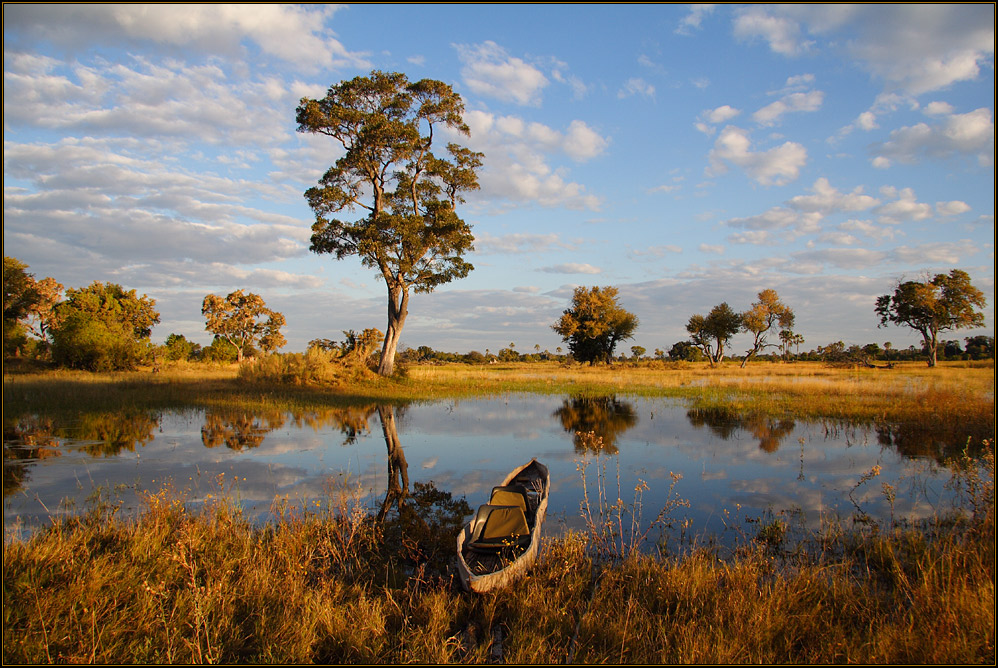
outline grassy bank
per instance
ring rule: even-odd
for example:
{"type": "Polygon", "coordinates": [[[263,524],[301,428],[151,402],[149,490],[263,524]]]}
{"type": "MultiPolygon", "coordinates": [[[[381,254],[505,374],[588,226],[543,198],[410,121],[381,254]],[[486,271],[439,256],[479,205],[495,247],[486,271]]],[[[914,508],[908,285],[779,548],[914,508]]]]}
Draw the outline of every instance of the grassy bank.
{"type": "Polygon", "coordinates": [[[733,411],[796,418],[828,418],[854,421],[935,422],[942,421],[994,421],[995,364],[944,363],[933,369],[914,363],[889,369],[837,368],[818,363],[779,364],[755,363],[742,370],[736,363],[711,368],[703,364],[655,363],[606,367],[566,366],[555,363],[527,363],[480,366],[460,364],[413,366],[402,379],[383,379],[359,370],[330,375],[330,381],[304,385],[247,366],[241,373],[238,366],[175,365],[155,374],[145,371],[102,374],[64,371],[4,375],[4,408],[15,412],[100,409],[115,405],[131,408],[226,407],[302,407],[352,403],[401,402],[450,398],[497,396],[508,393],[581,394],[611,394],[673,397],[688,400],[697,408],[727,407],[733,411]]]}
{"type": "Polygon", "coordinates": [[[634,553],[596,557],[590,546],[601,536],[581,533],[546,542],[536,567],[518,587],[484,595],[463,594],[455,586],[446,556],[463,508],[420,489],[409,513],[376,523],[347,487],[331,488],[326,509],[315,513],[281,507],[282,521],[263,528],[250,526],[227,500],[192,515],[168,487],[147,495],[144,511],[133,517],[115,516],[113,505],[99,504],[87,515],[61,521],[28,541],[5,544],[3,566],[4,663],[12,663],[498,663],[882,663],[995,664],[995,595],[994,454],[981,469],[968,462],[954,463],[955,481],[966,493],[963,519],[940,518],[919,527],[829,526],[800,545],[785,545],[770,532],[747,540],[734,553],[702,548],[682,558],[634,553]]]}

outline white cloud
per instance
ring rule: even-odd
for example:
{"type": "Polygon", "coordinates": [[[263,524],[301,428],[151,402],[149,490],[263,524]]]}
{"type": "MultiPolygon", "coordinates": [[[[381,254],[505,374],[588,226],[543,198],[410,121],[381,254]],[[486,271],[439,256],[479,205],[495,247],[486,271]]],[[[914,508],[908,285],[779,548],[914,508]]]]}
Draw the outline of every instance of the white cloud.
{"type": "Polygon", "coordinates": [[[705,253],[716,254],[720,255],[724,253],[724,247],[719,245],[712,245],[703,243],[698,246],[698,251],[705,253]]]}
{"type": "Polygon", "coordinates": [[[734,26],[734,33],[737,38],[749,41],[760,38],[768,43],[772,51],[789,56],[795,56],[809,50],[814,43],[803,38],[800,24],[790,18],[769,13],[769,9],[761,6],[738,10],[736,14],[734,26]]]}
{"type": "Polygon", "coordinates": [[[721,133],[709,155],[711,167],[710,174],[722,173],[727,170],[725,163],[730,163],[740,168],[762,185],[784,185],[797,179],[800,169],[807,163],[807,151],[802,145],[789,141],[777,147],[764,151],[752,151],[747,131],[733,126],[727,126],[721,133]]]}
{"type": "Polygon", "coordinates": [[[640,95],[648,97],[654,97],[655,93],[655,87],[639,77],[635,77],[627,80],[622,88],[618,92],[617,97],[621,99],[636,95],[640,95]]]}
{"type": "Polygon", "coordinates": [[[589,194],[581,184],[569,180],[567,169],[554,167],[550,163],[552,157],[561,154],[580,162],[589,159],[604,151],[609,142],[581,121],[573,121],[564,133],[539,123],[527,123],[517,117],[496,115],[486,112],[473,110],[465,114],[465,120],[471,130],[471,138],[461,138],[469,147],[485,153],[488,158],[479,178],[482,189],[486,196],[514,202],[535,202],[545,206],[565,206],[569,208],[597,210],[601,204],[599,198],[589,194]]]}
{"type": "Polygon", "coordinates": [[[940,101],[933,101],[926,105],[924,111],[926,115],[933,116],[944,116],[953,114],[955,110],[951,104],[940,101]]]}
{"type": "Polygon", "coordinates": [[[578,120],[573,120],[570,124],[564,139],[564,151],[576,161],[586,161],[603,153],[607,147],[609,142],[590,127],[585,122],[578,120]]]}
{"type": "Polygon", "coordinates": [[[881,189],[885,196],[896,196],[897,200],[880,205],[873,210],[879,216],[879,220],[884,223],[897,224],[908,221],[915,221],[927,219],[932,215],[932,207],[928,204],[918,202],[914,191],[910,188],[905,188],[899,191],[893,188],[888,187],[881,189]]]}
{"type": "Polygon", "coordinates": [[[811,91],[806,93],[792,93],[760,109],[753,114],[753,120],[763,125],[772,125],[778,122],[784,114],[794,112],[813,112],[819,110],[823,104],[824,94],[820,91],[811,91]]]}
{"type": "Polygon", "coordinates": [[[676,34],[685,35],[691,35],[695,30],[699,30],[704,17],[712,14],[715,8],[715,4],[691,4],[689,13],[681,19],[679,24],[675,31],[676,34]]]}
{"type": "Polygon", "coordinates": [[[940,215],[947,216],[953,216],[968,212],[972,209],[969,205],[962,201],[954,200],[956,201],[942,202],[936,202],[936,210],[940,215]]]}
{"type": "Polygon", "coordinates": [[[862,194],[862,187],[858,187],[850,193],[842,193],[832,186],[827,178],[821,177],[812,186],[813,195],[794,196],[788,204],[797,211],[816,212],[826,215],[841,211],[852,212],[865,210],[875,206],[880,203],[876,198],[862,194]]]}
{"type": "Polygon", "coordinates": [[[542,72],[536,67],[519,58],[511,56],[501,47],[491,40],[475,46],[463,45],[455,45],[460,59],[464,64],[462,75],[466,84],[473,91],[479,94],[522,105],[536,105],[540,103],[540,95],[549,82],[542,72]]]}
{"type": "Polygon", "coordinates": [[[965,114],[954,114],[947,116],[935,125],[920,123],[893,131],[887,142],[875,145],[872,149],[876,157],[913,165],[924,158],[943,159],[959,155],[974,156],[983,167],[993,165],[994,149],[994,125],[991,109],[981,108],[965,114]]]}
{"type": "Polygon", "coordinates": [[[34,35],[68,48],[81,48],[92,44],[129,43],[140,41],[172,48],[238,56],[241,43],[245,40],[254,44],[264,53],[302,67],[335,69],[345,67],[365,68],[369,66],[365,54],[350,52],[323,27],[339,7],[329,5],[239,4],[186,4],[181,11],[171,4],[110,4],[64,5],[54,12],[51,6],[29,4],[5,7],[4,13],[5,31],[15,26],[24,35],[34,35]]]}
{"type": "Polygon", "coordinates": [[[729,105],[722,105],[722,106],[703,112],[702,117],[708,122],[714,124],[720,124],[732,119],[740,114],[740,110],[734,108],[729,105]]]}

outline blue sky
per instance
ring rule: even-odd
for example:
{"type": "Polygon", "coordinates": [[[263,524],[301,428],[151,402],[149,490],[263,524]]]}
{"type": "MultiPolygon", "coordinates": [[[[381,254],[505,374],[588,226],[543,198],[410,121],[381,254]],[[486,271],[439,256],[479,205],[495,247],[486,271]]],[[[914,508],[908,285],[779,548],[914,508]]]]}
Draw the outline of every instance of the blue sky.
{"type": "Polygon", "coordinates": [[[322,97],[329,85],[378,69],[445,81],[462,95],[472,135],[462,143],[486,154],[480,188],[459,211],[477,236],[469,277],[412,299],[402,344],[460,352],[515,346],[525,353],[564,345],[550,327],[568,305],[575,285],[613,285],[641,323],[632,343],[653,351],[687,338],[685,323],[723,301],[746,311],[762,289],[773,288],[795,312],[806,350],[832,342],[916,345],[919,337],[907,329],[877,327],[873,302],[899,282],[960,267],[987,296],[986,328],[946,334],[947,339],[994,333],[994,4],[790,5],[418,5],[4,5],[4,253],[71,288],[108,280],[153,297],[162,316],[153,340],[175,333],[208,344],[200,307],[203,296],[246,288],[286,315],[287,350],[301,350],[314,338],[341,339],[343,330],[386,326],[385,285],[355,259],[339,261],[307,251],[312,215],[302,195],[339,156],[332,139],[295,133],[295,109],[303,96],[322,97]]]}

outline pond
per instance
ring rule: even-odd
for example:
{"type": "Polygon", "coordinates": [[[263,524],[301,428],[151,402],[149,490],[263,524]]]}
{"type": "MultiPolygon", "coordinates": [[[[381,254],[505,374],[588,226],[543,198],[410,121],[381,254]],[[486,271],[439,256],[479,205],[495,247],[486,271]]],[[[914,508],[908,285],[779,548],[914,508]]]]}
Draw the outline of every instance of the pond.
{"type": "Polygon", "coordinates": [[[722,411],[695,410],[676,400],[625,396],[579,397],[515,394],[499,398],[326,409],[301,413],[194,410],[159,413],[86,414],[62,425],[49,418],[33,417],[4,425],[4,539],[26,535],[58,514],[84,511],[96,488],[129,510],[138,506],[136,491],[158,491],[167,481],[182,491],[191,508],[225,494],[256,522],[272,521],[275,498],[305,509],[325,502],[331,481],[361,486],[365,503],[374,511],[417,483],[430,483],[477,508],[509,470],[536,457],[550,468],[552,484],[546,534],[583,528],[584,476],[591,503],[597,502],[598,474],[604,469],[607,494],[630,505],[640,500],[645,525],[672,499],[690,502],[671,511],[674,526],[700,536],[753,531],[746,521],[787,510],[802,527],[817,528],[823,519],[863,514],[876,520],[917,519],[945,512],[950,506],[949,471],[941,465],[941,444],[892,429],[743,417],[722,411]],[[643,481],[647,488],[637,499],[634,489],[643,481]]]}

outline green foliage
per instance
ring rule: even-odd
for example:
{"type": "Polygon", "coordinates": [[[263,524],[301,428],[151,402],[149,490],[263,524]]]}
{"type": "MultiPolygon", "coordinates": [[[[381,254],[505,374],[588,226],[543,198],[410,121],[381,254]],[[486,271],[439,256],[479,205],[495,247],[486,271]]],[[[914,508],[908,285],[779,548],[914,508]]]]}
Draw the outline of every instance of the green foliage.
{"type": "Polygon", "coordinates": [[[244,351],[252,349],[258,342],[263,350],[269,352],[285,345],[286,341],[280,331],[286,322],[283,315],[266,307],[264,300],[258,295],[238,290],[231,293],[225,298],[210,294],[203,299],[202,314],[206,317],[207,323],[205,329],[231,343],[237,351],[237,360],[242,362],[244,351]]]}
{"type": "Polygon", "coordinates": [[[714,307],[706,317],[698,314],[691,317],[686,327],[691,336],[691,340],[705,355],[712,366],[722,361],[724,356],[724,347],[742,326],[743,321],[741,315],[733,311],[727,303],[723,303],[714,307]]]}
{"type": "Polygon", "coordinates": [[[5,256],[3,271],[4,297],[3,316],[3,354],[5,358],[19,355],[24,352],[42,353],[46,351],[45,341],[52,318],[52,311],[64,286],[49,277],[37,282],[33,275],[27,272],[27,265],[13,258],[5,256]],[[42,342],[33,342],[28,336],[29,332],[35,334],[42,342]]]}
{"type": "Polygon", "coordinates": [[[194,342],[189,341],[182,335],[171,333],[167,338],[165,342],[166,358],[171,361],[191,361],[200,357],[201,349],[201,345],[194,342]]]}
{"type": "Polygon", "coordinates": [[[670,349],[668,355],[671,360],[676,361],[696,362],[704,360],[704,355],[696,345],[689,341],[681,341],[674,344],[670,349]]]}
{"type": "Polygon", "coordinates": [[[880,296],[876,302],[875,311],[881,320],[879,326],[884,327],[890,323],[911,328],[921,334],[923,343],[929,354],[928,366],[936,366],[938,335],[941,331],[984,326],[984,314],[976,310],[984,307],[986,303],[983,293],[971,284],[969,275],[962,270],[954,269],[948,274],[939,274],[923,281],[909,281],[898,284],[893,294],[880,296]]]}
{"type": "Polygon", "coordinates": [[[588,288],[581,286],[575,289],[571,306],[551,328],[568,344],[571,355],[579,362],[587,362],[591,365],[612,360],[615,347],[620,341],[632,338],[639,322],[636,316],[622,308],[617,302],[618,290],[614,287],[598,287],[588,288]]]}
{"type": "Polygon", "coordinates": [[[144,360],[150,350],[148,341],[134,336],[134,330],[121,323],[103,321],[93,314],[73,309],[63,309],[59,326],[52,330],[52,359],[58,364],[72,368],[94,371],[108,371],[133,369],[144,360]]]}
{"type": "MultiPolygon", "coordinates": [[[[216,335],[209,346],[202,348],[200,355],[200,359],[207,362],[218,362],[227,363],[236,362],[240,357],[240,352],[246,354],[245,350],[241,351],[232,343],[221,337],[216,335]]],[[[252,355],[252,348],[249,353],[252,355]]]]}
{"type": "Polygon", "coordinates": [[[73,368],[101,371],[133,369],[151,354],[149,339],[153,325],[159,322],[159,314],[155,310],[155,300],[146,296],[138,297],[134,290],[127,291],[117,284],[95,282],[85,288],[66,290],[67,299],[54,307],[54,322],[48,330],[52,340],[52,356],[56,363],[73,368]]]}
{"type": "Polygon", "coordinates": [[[976,336],[965,339],[966,346],[965,350],[971,360],[995,359],[995,337],[976,336]]]}
{"type": "Polygon", "coordinates": [[[359,77],[333,85],[322,100],[303,98],[297,110],[298,131],[330,136],[345,148],[345,153],[304,196],[315,214],[310,250],[317,253],[334,255],[338,259],[358,255],[363,265],[377,270],[386,282],[389,297],[388,320],[379,372],[387,377],[392,374],[396,350],[408,312],[409,289],[428,293],[438,286],[467,275],[473,268],[462,256],[472,249],[473,237],[470,228],[454,211],[463,200],[461,193],[479,188],[476,174],[484,157],[456,144],[447,145],[448,160],[432,153],[433,141],[443,127],[468,135],[463,119],[463,100],[443,82],[426,79],[412,83],[404,74],[375,71],[368,77],[359,77]],[[352,223],[334,218],[334,214],[356,208],[367,214],[352,223]]]}

